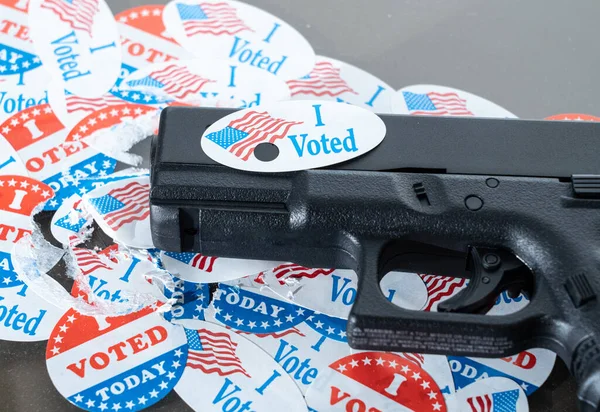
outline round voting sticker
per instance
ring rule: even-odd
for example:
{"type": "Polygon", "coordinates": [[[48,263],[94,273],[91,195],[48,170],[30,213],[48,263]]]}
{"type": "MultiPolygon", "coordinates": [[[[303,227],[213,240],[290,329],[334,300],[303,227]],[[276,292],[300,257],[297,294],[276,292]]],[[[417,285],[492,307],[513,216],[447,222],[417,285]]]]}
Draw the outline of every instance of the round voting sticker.
{"type": "Polygon", "coordinates": [[[158,402],[172,390],[182,375],[187,360],[187,343],[183,328],[168,322],[152,309],[148,308],[125,316],[98,319],[80,314],[73,310],[68,311],[58,322],[49,339],[46,354],[48,373],[57,390],[69,401],[80,408],[90,411],[123,410],[138,411],[158,402]]]}
{"type": "Polygon", "coordinates": [[[207,155],[217,162],[236,169],[259,172],[283,172],[309,169],[327,166],[348,160],[367,153],[381,143],[386,133],[386,127],[383,121],[375,114],[359,107],[342,103],[306,100],[307,101],[286,101],[264,105],[235,112],[220,119],[207,128],[201,139],[202,148],[207,155]]]}
{"type": "Polygon", "coordinates": [[[259,347],[242,336],[221,326],[202,321],[187,320],[182,322],[186,329],[189,350],[185,370],[175,389],[178,395],[196,411],[275,411],[306,412],[307,408],[301,392],[283,368],[259,347]]]}
{"type": "Polygon", "coordinates": [[[465,91],[448,87],[435,85],[412,85],[403,88],[396,92],[392,98],[392,109],[394,113],[401,114],[428,116],[464,116],[510,118],[516,118],[517,116],[498,105],[478,96],[465,91]]]}
{"type": "Polygon", "coordinates": [[[25,237],[31,234],[32,226],[31,216],[35,208],[53,196],[53,190],[45,184],[29,177],[16,175],[0,176],[0,289],[24,286],[14,268],[14,263],[11,259],[12,250],[15,244],[25,237]]]}
{"type": "Polygon", "coordinates": [[[377,113],[391,113],[391,99],[395,91],[391,86],[369,73],[350,64],[324,56],[317,56],[314,66],[309,74],[297,79],[287,81],[293,100],[309,99],[328,100],[348,103],[359,106],[377,113]]]}
{"type": "Polygon", "coordinates": [[[51,76],[73,94],[83,97],[98,97],[109,91],[119,75],[121,67],[121,51],[118,30],[111,11],[104,0],[84,3],[59,2],[52,0],[31,0],[29,6],[29,20],[31,37],[38,55],[51,76]]]}
{"type": "Polygon", "coordinates": [[[93,220],[88,212],[84,209],[84,205],[79,195],[74,195],[65,200],[53,215],[50,227],[53,237],[64,245],[70,244],[73,236],[79,239],[83,239],[86,231],[92,224],[93,220]]]}
{"type": "Polygon", "coordinates": [[[321,372],[306,394],[306,401],[310,408],[320,411],[420,411],[447,411],[444,397],[433,378],[417,364],[396,354],[381,352],[361,352],[344,357],[330,364],[328,368],[321,372]]]}
{"type": "Polygon", "coordinates": [[[45,210],[56,210],[63,200],[71,196],[76,190],[76,184],[79,179],[110,173],[114,170],[116,163],[108,157],[92,149],[82,142],[64,142],[69,131],[58,119],[49,105],[45,104],[28,108],[7,119],[0,127],[2,134],[16,151],[23,161],[29,175],[49,185],[54,191],[55,197],[47,202],[45,210]]]}
{"type": "Polygon", "coordinates": [[[135,69],[140,69],[148,65],[192,57],[191,53],[182,48],[167,32],[163,22],[163,12],[165,5],[142,5],[125,10],[115,15],[121,37],[121,46],[123,54],[123,63],[135,69]]]}
{"type": "Polygon", "coordinates": [[[242,108],[251,107],[266,103],[289,99],[289,90],[285,82],[257,68],[234,64],[221,60],[197,59],[176,61],[153,65],[136,71],[123,81],[120,86],[120,90],[129,90],[149,93],[182,103],[197,105],[201,106],[220,103],[221,106],[226,106],[228,101],[242,101],[242,108]]]}
{"type": "Polygon", "coordinates": [[[241,2],[230,0],[173,0],[164,9],[163,20],[169,34],[180,44],[200,58],[208,58],[225,59],[237,64],[255,67],[285,80],[298,78],[309,73],[314,64],[315,54],[307,40],[297,31],[284,21],[260,9],[241,2]]]}
{"type": "Polygon", "coordinates": [[[108,183],[82,196],[86,204],[86,208],[91,214],[96,222],[103,231],[117,241],[131,247],[146,248],[152,248],[150,225],[149,217],[150,213],[149,200],[150,181],[146,174],[108,183]]]}
{"type": "Polygon", "coordinates": [[[47,340],[56,323],[63,315],[64,311],[54,306],[38,296],[35,292],[31,290],[25,285],[21,284],[20,286],[0,289],[0,339],[12,341],[38,341],[47,340]]]}
{"type": "Polygon", "coordinates": [[[47,85],[43,82],[38,85],[17,85],[4,82],[0,82],[0,123],[3,122],[8,118],[30,107],[48,103],[48,96],[47,85]]]}
{"type": "Polygon", "coordinates": [[[475,382],[447,398],[448,411],[494,411],[517,412],[529,412],[527,397],[515,382],[505,378],[487,378],[475,382]]]}
{"type": "Polygon", "coordinates": [[[162,292],[166,298],[171,301],[171,306],[169,311],[164,313],[165,320],[175,323],[187,319],[204,320],[204,310],[208,307],[211,294],[209,285],[189,282],[183,280],[176,277],[172,278],[174,284],[173,291],[163,287],[162,292]]]}
{"type": "Polygon", "coordinates": [[[15,150],[6,139],[5,139],[2,134],[3,129],[6,132],[10,131],[10,126],[4,125],[0,130],[0,176],[5,175],[27,175],[27,172],[23,163],[20,157],[15,150]]]}
{"type": "MultiPolygon", "coordinates": [[[[277,267],[270,271],[259,274],[255,281],[264,284],[270,289],[283,298],[298,305],[332,316],[347,319],[357,294],[358,278],[355,272],[351,270],[311,269],[291,264],[285,264],[277,267]]],[[[393,303],[399,306],[416,310],[420,309],[427,298],[427,291],[418,275],[410,273],[398,272],[391,272],[382,279],[380,286],[385,296],[393,303]]]]}
{"type": "Polygon", "coordinates": [[[548,117],[544,120],[554,120],[575,121],[600,121],[600,117],[585,114],[573,113],[567,113],[563,114],[559,114],[548,117]]]}
{"type": "Polygon", "coordinates": [[[198,253],[186,252],[167,252],[161,251],[160,258],[166,270],[178,277],[191,282],[200,283],[208,283],[226,281],[240,278],[267,270],[277,265],[279,262],[226,258],[206,256],[198,253]]]}

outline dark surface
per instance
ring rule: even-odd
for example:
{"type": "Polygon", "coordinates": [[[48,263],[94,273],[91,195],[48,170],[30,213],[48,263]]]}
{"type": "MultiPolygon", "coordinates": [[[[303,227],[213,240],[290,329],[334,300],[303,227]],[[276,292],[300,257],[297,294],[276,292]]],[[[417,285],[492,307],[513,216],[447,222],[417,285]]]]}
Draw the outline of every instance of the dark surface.
{"type": "MultiPolygon", "coordinates": [[[[592,81],[600,64],[600,55],[597,51],[599,3],[594,0],[571,2],[535,0],[524,2],[513,0],[494,2],[483,0],[455,0],[437,1],[407,0],[376,0],[368,3],[344,0],[310,1],[284,0],[249,0],[248,2],[279,16],[294,26],[311,42],[317,53],[346,61],[378,76],[395,88],[418,83],[437,84],[460,88],[494,101],[523,118],[540,119],[557,113],[576,112],[599,115],[598,95],[600,84],[592,81]]],[[[34,343],[2,342],[0,346],[0,387],[3,393],[0,411],[47,411],[80,410],[66,401],[56,392],[46,372],[45,359],[45,342],[34,343]]],[[[551,376],[544,386],[530,397],[530,411],[575,411],[575,385],[562,362],[558,360],[551,376]]],[[[190,410],[172,391],[164,400],[147,410],[190,410]]],[[[166,1],[107,0],[115,14],[132,6],[166,1]]],[[[135,148],[138,153],[148,154],[149,146],[148,141],[135,148]]]]}

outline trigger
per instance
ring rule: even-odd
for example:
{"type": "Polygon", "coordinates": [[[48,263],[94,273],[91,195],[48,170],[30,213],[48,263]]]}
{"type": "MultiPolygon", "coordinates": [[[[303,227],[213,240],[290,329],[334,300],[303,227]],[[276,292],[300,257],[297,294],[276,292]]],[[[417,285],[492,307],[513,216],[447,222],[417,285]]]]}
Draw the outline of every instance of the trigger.
{"type": "Polygon", "coordinates": [[[471,247],[468,255],[467,268],[471,274],[468,286],[456,295],[438,305],[438,312],[478,313],[485,314],[495,303],[497,298],[503,291],[508,290],[511,296],[515,296],[522,292],[528,293],[531,289],[531,272],[522,262],[513,255],[505,251],[495,249],[471,247]]]}

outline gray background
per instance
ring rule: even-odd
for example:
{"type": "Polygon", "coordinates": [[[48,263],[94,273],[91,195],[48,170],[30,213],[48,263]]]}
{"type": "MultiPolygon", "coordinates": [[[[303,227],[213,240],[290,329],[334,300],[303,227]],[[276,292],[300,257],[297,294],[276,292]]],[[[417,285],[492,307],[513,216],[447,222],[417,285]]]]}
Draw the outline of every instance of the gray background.
{"type": "MultiPolygon", "coordinates": [[[[506,0],[502,1],[464,0],[425,1],[373,0],[369,2],[334,0],[248,0],[247,2],[262,8],[286,20],[308,39],[317,53],[346,61],[374,74],[395,88],[418,83],[437,84],[459,88],[489,99],[521,117],[538,119],[559,113],[574,112],[600,115],[600,109],[595,96],[600,95],[595,72],[600,63],[597,48],[599,3],[591,0],[571,2],[534,0],[526,1],[506,0]]],[[[3,394],[0,411],[50,411],[79,410],[58,395],[50,381],[44,364],[45,342],[35,343],[1,342],[0,347],[0,388],[3,394]]],[[[575,411],[574,383],[560,360],[557,364],[549,381],[530,398],[530,410],[535,411],[575,411]]],[[[149,410],[189,410],[173,391],[168,397],[149,410]]],[[[107,0],[114,13],[148,2],[130,0],[107,0]]],[[[147,145],[141,144],[136,151],[147,154],[147,145]]]]}

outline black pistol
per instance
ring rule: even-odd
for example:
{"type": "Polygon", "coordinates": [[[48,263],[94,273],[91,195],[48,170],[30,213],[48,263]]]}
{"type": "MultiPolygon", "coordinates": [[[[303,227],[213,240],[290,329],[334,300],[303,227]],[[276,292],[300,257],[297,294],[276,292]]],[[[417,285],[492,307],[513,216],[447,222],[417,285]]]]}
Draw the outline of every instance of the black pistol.
{"type": "Polygon", "coordinates": [[[233,110],[173,107],[163,110],[158,136],[153,139],[150,200],[153,243],[159,249],[235,258],[289,261],[308,266],[355,269],[359,277],[358,293],[349,318],[347,334],[350,346],[361,349],[504,358],[534,346],[553,350],[564,360],[577,380],[581,411],[597,411],[600,405],[600,265],[600,123],[533,121],[506,119],[449,118],[381,115],[388,131],[381,145],[363,156],[327,168],[285,173],[249,173],[216,164],[201,150],[200,139],[207,127],[233,110]],[[470,279],[467,288],[439,305],[437,313],[405,310],[387,301],[379,286],[380,279],[391,270],[438,274],[470,279]],[[524,293],[531,302],[519,312],[504,316],[483,316],[503,290],[514,296],[524,293]]]}

